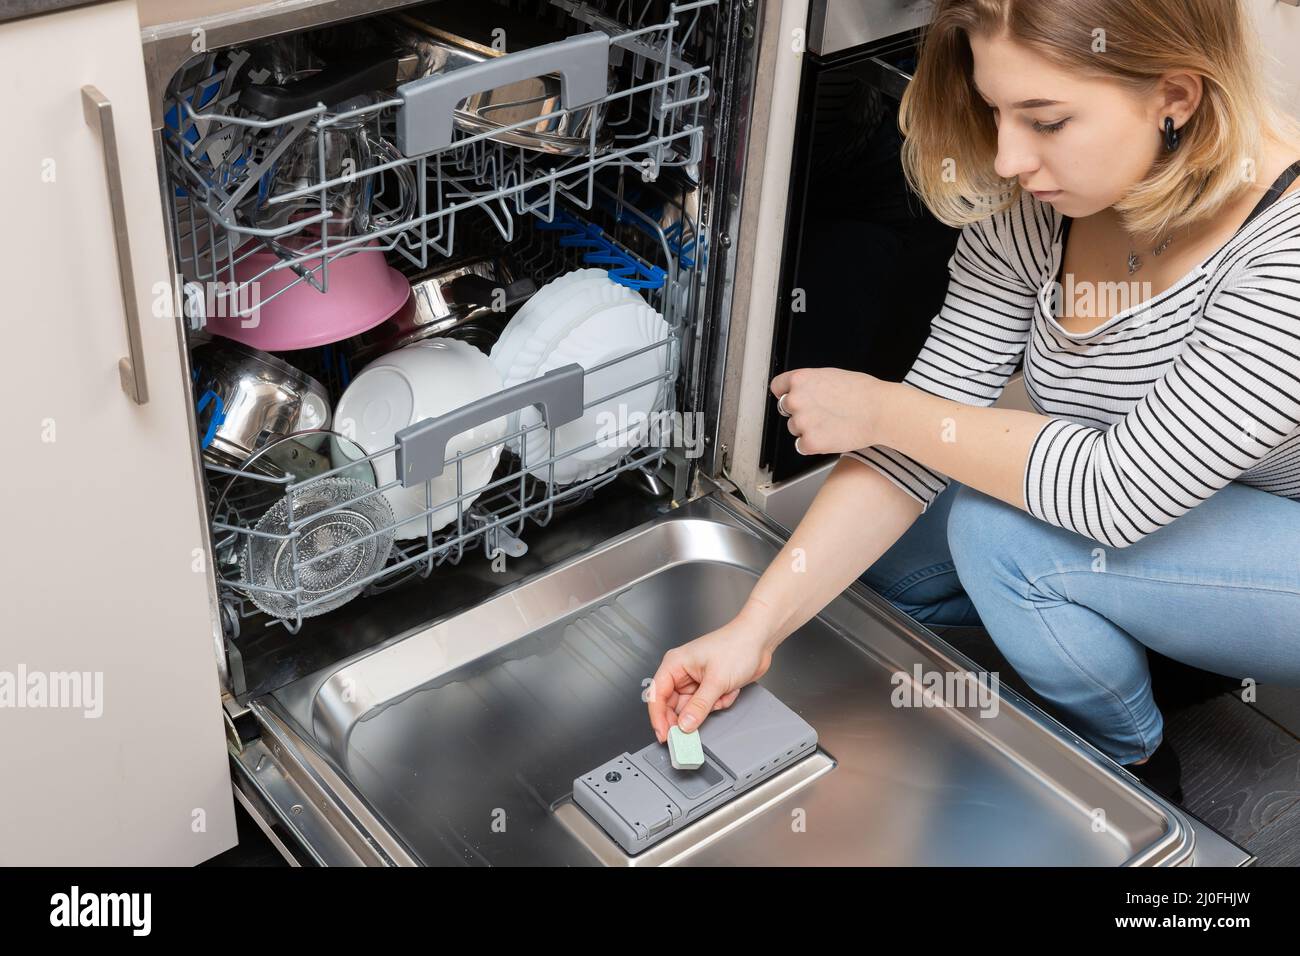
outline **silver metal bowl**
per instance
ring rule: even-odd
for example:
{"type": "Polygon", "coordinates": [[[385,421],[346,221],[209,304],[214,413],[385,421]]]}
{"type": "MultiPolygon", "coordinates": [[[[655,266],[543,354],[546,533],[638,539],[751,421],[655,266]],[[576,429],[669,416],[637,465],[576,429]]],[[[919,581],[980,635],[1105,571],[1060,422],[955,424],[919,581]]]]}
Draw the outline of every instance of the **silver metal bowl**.
{"type": "Polygon", "coordinates": [[[218,465],[237,466],[268,441],[303,429],[328,427],[330,416],[329,394],[318,380],[273,355],[232,341],[215,337],[194,350],[193,362],[199,373],[195,391],[199,401],[199,431],[205,438],[211,434],[203,450],[205,456],[218,465]]]}
{"type": "MultiPolygon", "coordinates": [[[[495,329],[496,336],[504,327],[510,311],[537,291],[535,283],[529,278],[518,278],[505,259],[498,255],[477,255],[459,259],[413,279],[411,297],[400,311],[378,326],[355,337],[353,358],[356,363],[364,364],[384,354],[435,336],[463,337],[459,332],[475,328],[473,344],[481,348],[484,338],[481,332],[495,329]],[[501,295],[498,309],[492,308],[498,287],[501,295]],[[491,287],[492,295],[485,295],[485,287],[491,287]]],[[[490,350],[494,335],[484,351],[490,350]]]]}

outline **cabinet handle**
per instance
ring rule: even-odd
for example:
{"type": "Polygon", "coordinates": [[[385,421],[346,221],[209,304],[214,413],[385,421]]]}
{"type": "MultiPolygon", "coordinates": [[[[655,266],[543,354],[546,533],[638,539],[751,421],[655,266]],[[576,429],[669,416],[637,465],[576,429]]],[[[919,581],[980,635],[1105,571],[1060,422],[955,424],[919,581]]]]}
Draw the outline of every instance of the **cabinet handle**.
{"type": "Polygon", "coordinates": [[[129,352],[128,356],[120,359],[118,365],[123,390],[138,405],[147,404],[148,397],[138,304],[135,288],[119,156],[111,101],[93,85],[82,86],[82,101],[86,122],[101,136],[105,170],[113,222],[114,236],[129,352]]]}

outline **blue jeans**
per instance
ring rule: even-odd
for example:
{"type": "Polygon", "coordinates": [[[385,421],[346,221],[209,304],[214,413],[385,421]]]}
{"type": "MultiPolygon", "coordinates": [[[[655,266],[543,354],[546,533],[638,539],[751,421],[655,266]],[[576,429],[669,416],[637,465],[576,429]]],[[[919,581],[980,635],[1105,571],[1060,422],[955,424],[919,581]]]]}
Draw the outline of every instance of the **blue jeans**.
{"type": "Polygon", "coordinates": [[[1116,549],[1037,519],[1015,507],[954,481],[898,540],[862,575],[862,580],[898,608],[926,625],[982,625],[1014,669],[1073,729],[1121,764],[1147,758],[1162,741],[1163,719],[1152,695],[1146,649],[1202,669],[1263,684],[1300,685],[1300,503],[1234,482],[1178,519],[1127,548],[1116,549]]]}

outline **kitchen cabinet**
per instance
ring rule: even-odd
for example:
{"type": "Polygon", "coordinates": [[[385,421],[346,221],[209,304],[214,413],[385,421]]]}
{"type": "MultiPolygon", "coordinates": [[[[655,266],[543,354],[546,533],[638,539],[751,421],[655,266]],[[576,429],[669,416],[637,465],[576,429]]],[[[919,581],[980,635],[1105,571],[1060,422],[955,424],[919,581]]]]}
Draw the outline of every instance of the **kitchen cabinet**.
{"type": "Polygon", "coordinates": [[[172,318],[171,288],[136,6],[121,0],[0,24],[0,76],[9,130],[0,160],[5,186],[5,228],[0,243],[0,269],[7,302],[2,430],[6,450],[3,638],[0,642],[0,681],[10,680],[11,696],[0,710],[0,752],[5,755],[6,784],[0,788],[0,864],[193,864],[235,844],[234,818],[217,667],[211,575],[205,564],[203,528],[177,327],[172,318]],[[127,298],[133,300],[140,326],[136,371],[143,365],[148,399],[139,404],[123,390],[118,361],[128,355],[127,298]],[[94,87],[105,130],[89,121],[84,87],[94,87]],[[120,280],[119,257],[128,245],[130,262],[125,292],[120,280]],[[121,181],[110,183],[106,154],[121,181]],[[38,688],[48,679],[51,694],[43,700],[38,688]]]}

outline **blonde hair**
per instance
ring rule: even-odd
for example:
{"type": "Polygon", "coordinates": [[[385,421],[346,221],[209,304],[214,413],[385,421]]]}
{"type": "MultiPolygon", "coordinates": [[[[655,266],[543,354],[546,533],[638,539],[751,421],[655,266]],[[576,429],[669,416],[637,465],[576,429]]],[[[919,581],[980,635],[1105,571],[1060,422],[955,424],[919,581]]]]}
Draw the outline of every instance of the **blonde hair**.
{"type": "Polygon", "coordinates": [[[1261,83],[1256,30],[1239,0],[935,0],[934,15],[921,43],[916,72],[902,100],[898,123],[904,136],[902,162],[908,181],[937,218],[955,228],[986,217],[1020,200],[1020,183],[998,177],[993,167],[998,135],[991,111],[974,90],[971,35],[1007,35],[1058,66],[1075,73],[1118,82],[1135,94],[1149,94],[1166,71],[1190,72],[1203,78],[1203,93],[1198,107],[1180,130],[1181,144],[1173,153],[1162,150],[1150,173],[1114,205],[1129,232],[1149,238],[1211,216],[1249,185],[1245,170],[1257,168],[1266,133],[1300,151],[1300,123],[1279,109],[1261,83]],[[1099,30],[1104,30],[1105,53],[1093,52],[1099,30]]]}

